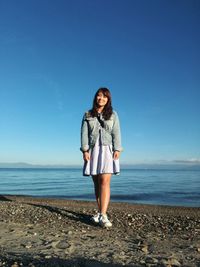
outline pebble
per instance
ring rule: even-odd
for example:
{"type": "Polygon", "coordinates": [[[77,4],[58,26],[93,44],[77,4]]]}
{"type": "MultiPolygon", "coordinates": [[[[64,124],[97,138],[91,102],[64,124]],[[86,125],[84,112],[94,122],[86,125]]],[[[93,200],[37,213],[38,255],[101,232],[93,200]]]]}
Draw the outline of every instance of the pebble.
{"type": "Polygon", "coordinates": [[[171,258],[170,260],[170,264],[175,267],[175,266],[179,267],[177,266],[181,266],[181,264],[177,259],[171,258]]]}
{"type": "Polygon", "coordinates": [[[141,252],[142,250],[146,255],[148,252],[148,246],[147,245],[143,245],[141,248],[141,252]]]}
{"type": "Polygon", "coordinates": [[[72,235],[74,233],[72,231],[68,231],[67,233],[68,235],[72,235]]]}
{"type": "Polygon", "coordinates": [[[65,249],[70,247],[70,243],[69,245],[66,241],[60,241],[56,246],[56,248],[61,249],[65,249]]]}
{"type": "Polygon", "coordinates": [[[21,246],[24,247],[28,249],[32,247],[32,245],[29,241],[28,243],[22,243],[21,246]]]}
{"type": "Polygon", "coordinates": [[[159,261],[155,258],[149,257],[149,256],[145,259],[145,263],[157,264],[158,262],[159,261]]]}
{"type": "Polygon", "coordinates": [[[123,252],[122,250],[120,253],[121,256],[124,256],[125,254],[124,250],[123,252]]]}
{"type": "Polygon", "coordinates": [[[45,255],[45,258],[48,259],[52,258],[52,256],[50,255],[45,255]]]}
{"type": "Polygon", "coordinates": [[[40,259],[40,255],[35,255],[34,254],[33,259],[39,260],[40,259]]]}
{"type": "Polygon", "coordinates": [[[160,263],[164,266],[162,267],[173,267],[171,266],[176,267],[182,266],[181,265],[181,264],[177,259],[173,258],[168,258],[170,259],[162,259],[160,263]]]}

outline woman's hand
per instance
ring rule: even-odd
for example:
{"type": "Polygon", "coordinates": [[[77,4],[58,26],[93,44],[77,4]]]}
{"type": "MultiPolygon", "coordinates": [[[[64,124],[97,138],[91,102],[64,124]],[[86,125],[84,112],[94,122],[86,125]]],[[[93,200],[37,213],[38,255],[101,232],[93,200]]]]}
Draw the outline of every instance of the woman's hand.
{"type": "Polygon", "coordinates": [[[84,161],[89,161],[90,160],[90,156],[89,152],[85,151],[87,152],[83,152],[83,157],[84,161]]]}
{"type": "Polygon", "coordinates": [[[119,159],[120,155],[120,151],[116,151],[118,150],[114,151],[113,156],[114,161],[115,160],[119,159]]]}

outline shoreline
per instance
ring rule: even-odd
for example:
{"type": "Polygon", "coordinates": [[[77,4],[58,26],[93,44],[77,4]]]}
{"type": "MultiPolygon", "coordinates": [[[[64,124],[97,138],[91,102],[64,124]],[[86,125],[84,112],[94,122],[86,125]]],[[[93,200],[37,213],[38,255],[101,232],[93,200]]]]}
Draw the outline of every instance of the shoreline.
{"type": "Polygon", "coordinates": [[[64,199],[46,198],[26,196],[6,195],[0,195],[0,266],[4,261],[4,266],[12,266],[15,262],[15,267],[20,266],[94,266],[161,266],[165,267],[176,266],[200,266],[200,208],[196,207],[188,207],[157,205],[125,203],[126,202],[111,202],[109,207],[108,214],[113,224],[112,229],[104,229],[99,226],[92,224],[90,218],[96,211],[96,205],[95,201],[88,201],[64,199]]]}
{"type": "MultiPolygon", "coordinates": [[[[55,200],[66,201],[70,201],[91,202],[95,202],[95,198],[94,193],[93,193],[91,198],[83,198],[85,197],[80,198],[75,196],[66,196],[60,195],[62,196],[56,195],[34,195],[26,194],[28,195],[22,194],[4,194],[5,197],[9,198],[25,198],[45,200],[52,200],[52,202],[57,201],[55,200]]],[[[117,204],[125,204],[136,205],[149,206],[147,207],[153,206],[157,206],[169,208],[171,207],[178,208],[188,208],[200,209],[200,202],[199,204],[191,205],[168,204],[160,203],[155,203],[147,202],[142,200],[141,203],[138,199],[138,201],[133,200],[133,201],[124,200],[124,198],[120,199],[112,199],[112,195],[111,198],[110,203],[117,204]]],[[[0,192],[0,198],[2,194],[0,192]]]]}
{"type": "MultiPolygon", "coordinates": [[[[29,195],[21,194],[6,194],[4,195],[0,194],[0,200],[1,202],[1,197],[6,198],[9,200],[13,201],[24,202],[37,202],[35,201],[44,202],[48,202],[54,204],[54,203],[62,205],[64,204],[64,202],[68,203],[72,202],[77,203],[75,202],[87,204],[92,203],[96,205],[95,197],[95,195],[93,199],[78,199],[69,197],[49,196],[48,195],[44,196],[29,195]]],[[[148,208],[159,207],[165,209],[166,207],[166,209],[195,210],[200,211],[200,205],[198,206],[189,206],[179,205],[159,204],[144,203],[137,201],[139,202],[130,202],[126,201],[114,200],[111,199],[110,204],[112,206],[121,206],[121,205],[138,207],[139,206],[148,208]]]]}

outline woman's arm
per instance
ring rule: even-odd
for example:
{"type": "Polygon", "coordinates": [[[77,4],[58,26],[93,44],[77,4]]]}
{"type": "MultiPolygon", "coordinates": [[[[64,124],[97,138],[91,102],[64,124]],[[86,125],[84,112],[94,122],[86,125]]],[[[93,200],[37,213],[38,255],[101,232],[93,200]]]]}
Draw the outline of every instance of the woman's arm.
{"type": "Polygon", "coordinates": [[[87,152],[89,149],[88,131],[88,125],[86,120],[86,116],[84,115],[82,120],[81,127],[81,146],[80,150],[83,152],[87,152]]]}
{"type": "Polygon", "coordinates": [[[114,112],[114,119],[112,133],[113,150],[117,152],[119,153],[117,153],[116,152],[116,157],[118,156],[119,158],[119,155],[118,154],[122,151],[121,140],[121,135],[120,124],[118,116],[116,112],[114,112]]]}

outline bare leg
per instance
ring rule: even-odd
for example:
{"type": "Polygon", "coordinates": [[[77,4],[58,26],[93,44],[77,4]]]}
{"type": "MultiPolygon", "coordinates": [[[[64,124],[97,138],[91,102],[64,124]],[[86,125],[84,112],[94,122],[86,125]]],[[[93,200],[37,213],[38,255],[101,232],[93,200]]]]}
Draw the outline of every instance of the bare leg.
{"type": "Polygon", "coordinates": [[[98,175],[96,175],[92,176],[92,177],[94,184],[95,195],[98,207],[99,213],[100,211],[100,187],[99,182],[98,175]]]}
{"type": "Polygon", "coordinates": [[[102,175],[98,175],[98,185],[100,190],[99,191],[100,195],[99,199],[100,205],[100,211],[102,214],[106,214],[110,200],[110,188],[111,174],[100,174],[102,175]]]}

